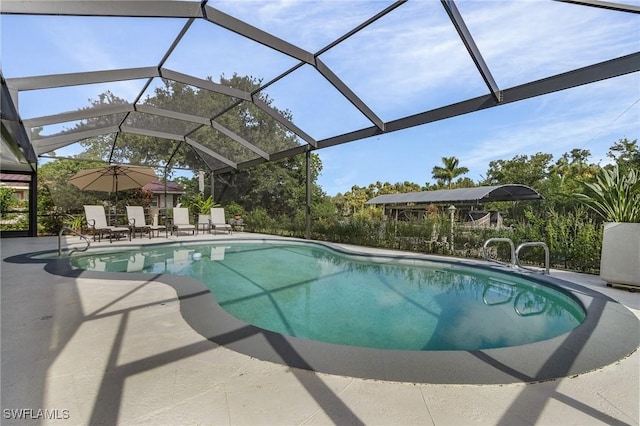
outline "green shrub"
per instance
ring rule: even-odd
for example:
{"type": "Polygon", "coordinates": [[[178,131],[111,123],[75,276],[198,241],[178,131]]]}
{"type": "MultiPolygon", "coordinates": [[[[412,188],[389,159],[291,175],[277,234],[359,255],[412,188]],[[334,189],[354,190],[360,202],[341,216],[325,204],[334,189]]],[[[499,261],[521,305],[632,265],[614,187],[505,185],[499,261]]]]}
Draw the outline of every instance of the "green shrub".
{"type": "Polygon", "coordinates": [[[582,182],[585,193],[574,194],[576,198],[601,216],[607,222],[640,222],[640,173],[633,168],[629,168],[626,172],[622,172],[617,163],[612,169],[602,168],[594,183],[582,182]]]}
{"type": "Polygon", "coordinates": [[[236,215],[240,215],[242,216],[246,215],[244,208],[240,205],[236,203],[230,203],[224,206],[225,214],[227,219],[232,218],[236,215]]]}
{"type": "Polygon", "coordinates": [[[3,215],[14,205],[18,202],[14,195],[15,191],[11,188],[6,187],[4,186],[0,186],[0,214],[3,215]]]}
{"type": "Polygon", "coordinates": [[[243,217],[246,225],[246,229],[253,232],[263,233],[267,233],[274,228],[275,221],[270,217],[266,209],[262,208],[256,208],[250,213],[243,217]]]}
{"type": "MultiPolygon", "coordinates": [[[[483,243],[490,238],[509,237],[516,246],[524,242],[544,242],[549,246],[551,267],[558,267],[593,273],[599,270],[602,229],[583,207],[565,213],[549,210],[545,216],[535,215],[531,209],[525,209],[524,220],[506,228],[474,228],[454,227],[454,251],[450,251],[451,224],[447,215],[434,215],[425,219],[406,221],[390,221],[373,218],[367,214],[359,214],[349,218],[324,218],[312,222],[311,238],[331,242],[411,251],[432,254],[442,254],[481,259],[483,243]]],[[[303,237],[305,229],[305,217],[302,209],[291,216],[280,216],[272,219],[264,209],[257,209],[247,216],[246,222],[249,230],[269,234],[303,237]]],[[[523,264],[542,267],[544,263],[544,249],[537,247],[529,247],[522,250],[520,258],[523,264]]],[[[510,260],[510,250],[507,244],[490,245],[491,257],[506,261],[510,260]]]]}

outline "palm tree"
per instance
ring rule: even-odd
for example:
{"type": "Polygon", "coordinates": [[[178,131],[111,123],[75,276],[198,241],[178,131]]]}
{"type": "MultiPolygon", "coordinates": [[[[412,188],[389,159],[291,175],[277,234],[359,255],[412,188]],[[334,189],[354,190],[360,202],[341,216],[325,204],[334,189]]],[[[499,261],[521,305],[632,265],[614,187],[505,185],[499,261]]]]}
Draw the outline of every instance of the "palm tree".
{"type": "Polygon", "coordinates": [[[437,180],[442,181],[448,184],[448,189],[451,189],[452,180],[461,175],[468,173],[469,169],[465,167],[458,167],[460,161],[455,157],[442,157],[442,161],[445,167],[438,166],[434,166],[432,172],[432,177],[437,180]]]}

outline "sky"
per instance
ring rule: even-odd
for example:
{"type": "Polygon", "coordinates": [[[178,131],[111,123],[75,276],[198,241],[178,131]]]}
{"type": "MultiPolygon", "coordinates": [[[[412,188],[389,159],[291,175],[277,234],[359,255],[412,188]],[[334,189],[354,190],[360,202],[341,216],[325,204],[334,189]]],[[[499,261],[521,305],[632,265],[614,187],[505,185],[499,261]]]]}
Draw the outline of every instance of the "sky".
{"type": "MultiPolygon", "coordinates": [[[[591,150],[593,163],[606,163],[608,148],[621,138],[637,139],[640,132],[640,72],[404,130],[316,151],[324,164],[319,184],[329,196],[350,190],[353,185],[366,186],[377,181],[432,183],[431,171],[445,157],[456,156],[469,171],[466,176],[477,182],[485,176],[490,161],[543,152],[553,154],[554,159],[575,148],[591,150]]],[[[439,1],[408,1],[390,14],[319,56],[321,60],[385,122],[486,94],[487,89],[439,1]]],[[[491,1],[461,0],[456,3],[498,86],[504,89],[588,65],[640,51],[640,15],[544,0],[491,1]]],[[[34,17],[1,15],[1,65],[4,78],[109,69],[156,66],[184,24],[184,19],[83,18],[52,16],[34,17]]],[[[209,2],[216,8],[310,52],[316,52],[391,4],[384,1],[278,1],[260,2],[242,1],[209,2]]],[[[294,59],[198,19],[164,65],[168,69],[204,78],[248,74],[268,82],[297,63],[294,59]]],[[[371,126],[371,122],[358,111],[310,66],[305,66],[265,90],[277,108],[291,111],[294,123],[318,140],[371,126]]],[[[129,81],[113,84],[20,93],[18,110],[24,119],[78,109],[107,89],[132,102],[140,93],[145,81],[129,81]]],[[[78,151],[77,145],[56,152],[64,156],[78,151]]],[[[45,134],[56,134],[64,125],[45,130],[45,134]]],[[[640,7],[640,1],[624,1],[640,7]]]]}

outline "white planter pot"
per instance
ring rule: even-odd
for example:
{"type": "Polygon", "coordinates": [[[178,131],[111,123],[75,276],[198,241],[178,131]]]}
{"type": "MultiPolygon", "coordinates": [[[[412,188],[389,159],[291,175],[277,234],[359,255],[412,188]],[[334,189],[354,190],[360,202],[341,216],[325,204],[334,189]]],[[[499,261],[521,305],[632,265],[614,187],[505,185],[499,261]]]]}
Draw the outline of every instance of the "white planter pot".
{"type": "Polygon", "coordinates": [[[604,225],[600,270],[600,277],[608,283],[613,285],[618,284],[629,286],[640,287],[640,223],[627,223],[609,222],[604,225]]]}

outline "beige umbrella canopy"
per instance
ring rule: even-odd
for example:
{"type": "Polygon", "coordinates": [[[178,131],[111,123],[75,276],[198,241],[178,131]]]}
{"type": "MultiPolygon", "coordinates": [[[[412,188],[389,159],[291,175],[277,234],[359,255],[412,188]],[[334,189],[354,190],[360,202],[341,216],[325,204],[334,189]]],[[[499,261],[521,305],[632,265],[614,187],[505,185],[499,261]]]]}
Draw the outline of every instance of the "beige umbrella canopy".
{"type": "Polygon", "coordinates": [[[112,164],[107,166],[85,169],[80,171],[68,180],[69,182],[82,190],[89,190],[113,193],[116,193],[116,206],[117,204],[117,196],[119,190],[133,189],[140,188],[153,181],[158,180],[158,177],[152,168],[143,166],[125,165],[112,164]]]}

